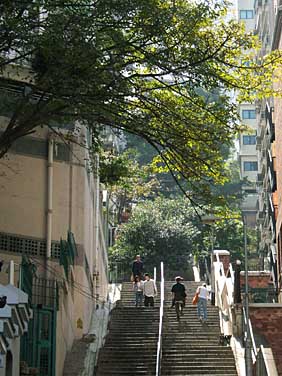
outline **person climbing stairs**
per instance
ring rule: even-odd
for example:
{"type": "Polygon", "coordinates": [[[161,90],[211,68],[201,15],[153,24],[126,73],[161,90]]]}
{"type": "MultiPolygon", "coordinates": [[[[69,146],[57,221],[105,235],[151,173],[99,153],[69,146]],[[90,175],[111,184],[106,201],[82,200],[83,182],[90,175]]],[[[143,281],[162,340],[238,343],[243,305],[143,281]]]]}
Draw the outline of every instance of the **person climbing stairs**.
{"type": "MultiPolygon", "coordinates": [[[[229,376],[237,375],[234,357],[231,348],[219,345],[220,330],[219,325],[219,316],[217,307],[208,305],[208,318],[206,323],[201,323],[197,316],[197,307],[192,305],[192,299],[199,283],[189,281],[184,283],[186,288],[187,300],[183,315],[178,322],[175,309],[171,307],[171,287],[175,282],[165,282],[165,299],[162,344],[161,375],[190,376],[220,375],[229,376]]],[[[100,351],[96,372],[96,376],[103,376],[142,375],[151,376],[155,375],[159,319],[159,297],[156,301],[155,308],[135,308],[134,294],[131,283],[123,283],[121,299],[112,313],[109,328],[104,347],[100,351]]]]}
{"type": "Polygon", "coordinates": [[[191,282],[183,282],[186,288],[187,300],[184,310],[184,315],[180,317],[180,321],[177,320],[175,310],[171,308],[171,288],[174,282],[165,282],[165,301],[162,351],[161,375],[193,376],[216,375],[233,376],[237,375],[234,356],[231,348],[219,345],[219,341],[220,333],[218,308],[214,306],[208,305],[208,318],[206,324],[199,321],[197,314],[197,307],[192,305],[192,300],[196,290],[201,283],[191,282]]]}

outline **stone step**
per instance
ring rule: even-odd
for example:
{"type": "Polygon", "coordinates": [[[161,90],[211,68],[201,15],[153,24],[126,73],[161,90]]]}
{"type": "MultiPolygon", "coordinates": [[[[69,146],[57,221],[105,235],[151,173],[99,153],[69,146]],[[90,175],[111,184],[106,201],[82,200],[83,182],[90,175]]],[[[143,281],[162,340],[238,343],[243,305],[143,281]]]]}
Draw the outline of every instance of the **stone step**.
{"type": "Polygon", "coordinates": [[[180,371],[183,373],[185,370],[189,376],[191,371],[192,372],[196,372],[195,371],[200,374],[205,373],[213,374],[213,372],[218,373],[223,372],[223,374],[232,372],[236,372],[236,368],[235,365],[231,366],[226,366],[223,364],[219,363],[213,366],[211,365],[206,366],[204,365],[198,365],[194,363],[190,367],[183,365],[183,366],[175,364],[170,365],[172,366],[167,365],[161,368],[164,369],[167,373],[170,369],[174,372],[180,371]]]}
{"type": "MultiPolygon", "coordinates": [[[[116,338],[112,338],[110,337],[106,339],[108,344],[112,346],[116,344],[118,345],[119,344],[122,346],[137,346],[138,348],[138,345],[141,341],[141,340],[134,339],[130,340],[121,338],[120,339],[116,338]]],[[[151,339],[142,339],[142,341],[143,346],[148,345],[156,344],[157,340],[154,338],[151,339]]]]}
{"type": "MultiPolygon", "coordinates": [[[[162,375],[185,376],[211,376],[216,375],[235,376],[236,372],[233,354],[230,348],[219,346],[219,316],[217,307],[208,305],[208,323],[201,323],[197,316],[197,308],[191,304],[192,297],[200,283],[190,282],[185,282],[188,298],[188,302],[185,307],[184,314],[178,323],[175,310],[171,308],[171,288],[175,281],[167,281],[165,285],[165,299],[163,343],[162,375]]],[[[111,321],[108,327],[109,331],[103,348],[100,352],[98,362],[97,376],[130,376],[137,375],[155,376],[155,371],[159,318],[159,294],[155,299],[155,308],[134,307],[135,297],[132,288],[132,282],[123,283],[121,299],[111,315],[111,321]],[[138,357],[135,355],[138,348],[138,357]]]]}
{"type": "MultiPolygon", "coordinates": [[[[209,375],[218,376],[223,376],[221,375],[228,376],[238,376],[237,372],[236,371],[230,372],[232,371],[228,371],[222,370],[209,372],[207,373],[203,373],[203,371],[199,371],[201,372],[199,373],[194,372],[194,370],[189,370],[189,376],[211,376],[209,375]]],[[[178,370],[180,371],[166,370],[162,370],[162,376],[170,376],[174,375],[181,376],[187,376],[187,373],[184,371],[178,370]]]]}
{"type": "MultiPolygon", "coordinates": [[[[136,350],[134,354],[134,352],[129,353],[126,351],[122,352],[114,351],[114,353],[111,349],[111,351],[103,352],[104,351],[101,352],[99,360],[102,361],[112,362],[113,361],[121,362],[125,359],[130,359],[135,357],[135,361],[136,359],[136,350]],[[111,355],[111,357],[108,356],[111,355]]],[[[142,358],[143,362],[145,360],[152,361],[156,362],[156,353],[154,353],[138,351],[138,358],[142,358]]]]}
{"type": "MultiPolygon", "coordinates": [[[[216,346],[210,346],[206,348],[204,348],[200,346],[195,346],[191,349],[189,350],[189,354],[186,354],[192,356],[196,355],[200,353],[201,354],[205,357],[212,355],[217,356],[215,355],[220,355],[225,356],[229,354],[233,356],[232,348],[224,347],[218,345],[216,346]]],[[[177,356],[179,353],[178,349],[173,348],[169,349],[168,348],[164,348],[163,353],[165,354],[177,356]]]]}
{"type": "MultiPolygon", "coordinates": [[[[100,370],[99,367],[96,373],[95,372],[96,376],[122,376],[126,375],[133,376],[133,373],[131,369],[123,370],[100,370]]],[[[155,376],[155,370],[151,371],[145,370],[137,370],[139,371],[134,371],[134,376],[136,375],[155,376]]]]}
{"type": "MultiPolygon", "coordinates": [[[[163,363],[176,361],[179,362],[184,362],[188,361],[193,362],[195,363],[195,359],[201,359],[201,353],[195,354],[177,354],[173,353],[169,354],[166,350],[164,352],[166,359],[163,363]]],[[[209,356],[205,356],[205,358],[202,362],[212,362],[215,358],[216,357],[220,356],[219,360],[221,361],[221,356],[223,355],[218,353],[216,354],[212,354],[209,356]]],[[[230,362],[232,361],[232,364],[234,364],[234,359],[233,354],[229,354],[224,356],[224,360],[230,362]]]]}

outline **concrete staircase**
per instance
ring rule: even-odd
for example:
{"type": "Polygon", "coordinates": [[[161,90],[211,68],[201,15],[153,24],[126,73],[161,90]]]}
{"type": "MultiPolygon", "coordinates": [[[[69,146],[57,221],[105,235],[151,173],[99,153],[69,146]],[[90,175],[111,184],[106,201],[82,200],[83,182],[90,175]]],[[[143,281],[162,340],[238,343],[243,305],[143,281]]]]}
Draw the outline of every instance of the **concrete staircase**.
{"type": "Polygon", "coordinates": [[[124,283],[122,289],[121,300],[112,313],[108,333],[105,344],[99,355],[96,375],[101,376],[144,375],[151,376],[155,375],[157,345],[158,337],[159,313],[158,301],[155,308],[135,308],[134,294],[132,290],[132,283],[124,283]]]}
{"type": "MultiPolygon", "coordinates": [[[[192,299],[199,284],[194,282],[185,282],[188,298],[188,303],[185,308],[184,314],[178,323],[175,310],[171,308],[171,288],[174,282],[165,282],[165,302],[163,336],[162,376],[168,375],[185,376],[194,376],[217,375],[233,376],[237,375],[233,354],[231,348],[219,346],[219,319],[217,307],[208,306],[208,320],[206,324],[200,323],[197,317],[197,309],[192,304],[192,299]]],[[[101,376],[143,375],[150,376],[155,375],[157,343],[158,337],[159,309],[159,298],[157,298],[155,308],[134,308],[134,296],[131,283],[124,283],[122,289],[121,300],[112,313],[109,329],[105,344],[99,355],[96,375],[101,376]]]]}
{"type": "Polygon", "coordinates": [[[164,316],[163,339],[162,376],[168,375],[187,376],[185,375],[193,376],[216,375],[233,376],[237,375],[233,353],[230,347],[224,347],[219,345],[219,337],[220,333],[219,326],[219,317],[217,308],[208,304],[208,318],[207,323],[201,324],[197,317],[197,307],[192,305],[192,299],[199,284],[194,282],[185,282],[188,302],[184,310],[184,314],[178,323],[175,310],[170,308],[171,302],[171,295],[170,293],[173,282],[165,282],[165,305],[164,316]]]}

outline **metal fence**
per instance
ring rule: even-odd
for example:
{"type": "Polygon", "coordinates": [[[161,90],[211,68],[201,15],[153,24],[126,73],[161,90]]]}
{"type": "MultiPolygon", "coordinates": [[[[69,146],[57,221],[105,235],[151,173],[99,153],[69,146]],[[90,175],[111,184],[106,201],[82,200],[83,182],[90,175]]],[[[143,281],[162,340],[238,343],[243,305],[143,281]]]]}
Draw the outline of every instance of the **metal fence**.
{"type": "Polygon", "coordinates": [[[156,363],[156,376],[160,376],[161,375],[161,371],[162,351],[162,338],[163,324],[164,304],[164,266],[162,261],[161,263],[161,273],[160,294],[160,310],[159,317],[160,315],[159,322],[159,328],[158,339],[156,363]]]}
{"type": "MultiPolygon", "coordinates": [[[[268,287],[262,288],[253,288],[249,287],[249,302],[252,303],[276,303],[278,300],[277,292],[275,288],[271,286],[268,287]]],[[[245,290],[245,286],[242,286],[241,291],[244,295],[245,290]]]]}

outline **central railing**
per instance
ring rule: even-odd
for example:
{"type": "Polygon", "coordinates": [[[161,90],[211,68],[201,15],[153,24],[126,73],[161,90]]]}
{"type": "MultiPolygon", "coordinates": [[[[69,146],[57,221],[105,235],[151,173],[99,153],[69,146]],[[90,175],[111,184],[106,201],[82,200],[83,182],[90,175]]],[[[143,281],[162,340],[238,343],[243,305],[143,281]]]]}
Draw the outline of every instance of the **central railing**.
{"type": "Polygon", "coordinates": [[[161,263],[161,270],[160,291],[160,316],[159,323],[158,342],[157,347],[156,368],[156,376],[160,376],[161,374],[161,370],[162,350],[162,338],[163,324],[164,304],[164,266],[162,261],[161,263]]]}

